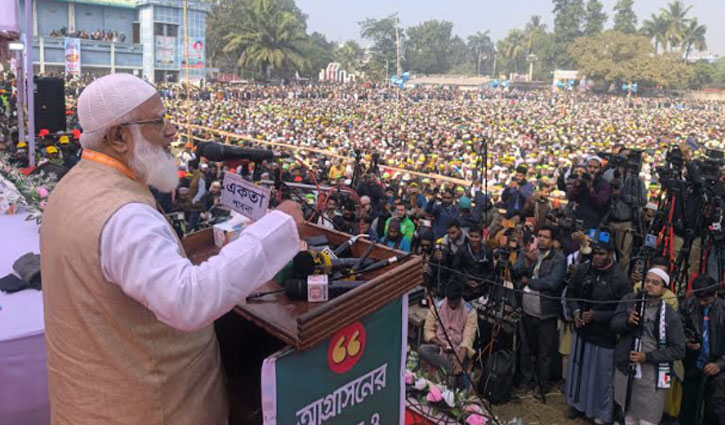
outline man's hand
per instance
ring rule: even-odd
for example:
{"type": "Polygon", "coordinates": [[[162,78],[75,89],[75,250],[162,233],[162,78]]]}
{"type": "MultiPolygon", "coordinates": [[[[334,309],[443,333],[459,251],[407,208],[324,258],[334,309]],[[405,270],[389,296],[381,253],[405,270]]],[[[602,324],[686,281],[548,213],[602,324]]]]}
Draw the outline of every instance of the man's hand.
{"type": "Polygon", "coordinates": [[[521,277],[519,281],[521,286],[525,286],[529,283],[529,279],[528,278],[524,276],[525,277],[521,277]]]}
{"type": "Polygon", "coordinates": [[[630,351],[630,362],[633,364],[642,363],[642,364],[646,362],[646,354],[643,352],[630,351]]]}
{"type": "Polygon", "coordinates": [[[289,200],[288,200],[281,203],[276,209],[276,210],[284,213],[291,216],[294,220],[298,230],[299,231],[304,221],[304,219],[301,207],[299,203],[289,200]]]}
{"type": "Polygon", "coordinates": [[[639,322],[639,318],[638,314],[636,310],[633,310],[630,315],[629,318],[629,324],[633,326],[638,326],[639,322]]]}
{"type": "Polygon", "coordinates": [[[686,344],[687,349],[695,351],[700,350],[701,346],[699,343],[690,341],[687,341],[686,344]]]}
{"type": "Polygon", "coordinates": [[[717,364],[713,363],[709,363],[705,365],[703,369],[703,373],[708,376],[714,376],[718,375],[721,371],[721,370],[717,364]]]}
{"type": "Polygon", "coordinates": [[[592,322],[594,314],[595,313],[591,310],[586,310],[588,311],[584,311],[581,315],[581,319],[584,323],[585,324],[592,322]]]}
{"type": "Polygon", "coordinates": [[[581,313],[576,313],[574,316],[574,317],[575,326],[578,328],[584,327],[586,323],[583,320],[581,316],[581,313]]]}

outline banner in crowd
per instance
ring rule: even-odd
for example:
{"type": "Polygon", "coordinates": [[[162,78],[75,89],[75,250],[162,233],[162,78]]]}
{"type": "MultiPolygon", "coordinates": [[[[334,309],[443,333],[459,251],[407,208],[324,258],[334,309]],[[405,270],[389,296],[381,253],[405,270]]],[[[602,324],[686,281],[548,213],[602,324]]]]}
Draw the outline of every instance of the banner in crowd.
{"type": "MultiPolygon", "coordinates": [[[[204,38],[189,38],[188,51],[188,68],[204,69],[204,56],[205,42],[204,38]]],[[[185,57],[186,52],[182,52],[182,57],[185,57]]]]}
{"type": "Polygon", "coordinates": [[[166,36],[161,36],[157,35],[155,38],[155,61],[157,65],[173,65],[175,56],[175,47],[176,37],[166,36]]]}
{"type": "Polygon", "coordinates": [[[65,37],[65,73],[71,75],[80,75],[81,71],[81,44],[80,39],[77,38],[65,37]]]}
{"type": "Polygon", "coordinates": [[[262,404],[265,425],[402,425],[404,421],[405,386],[403,378],[407,341],[407,294],[343,329],[306,351],[299,352],[292,349],[272,355],[265,360],[262,367],[262,404]]]}

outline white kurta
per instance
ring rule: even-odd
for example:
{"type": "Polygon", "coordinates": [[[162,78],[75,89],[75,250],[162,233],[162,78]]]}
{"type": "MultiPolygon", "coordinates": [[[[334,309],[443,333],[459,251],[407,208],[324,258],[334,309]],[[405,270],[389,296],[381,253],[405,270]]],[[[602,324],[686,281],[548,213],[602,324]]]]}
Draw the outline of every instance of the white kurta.
{"type": "Polygon", "coordinates": [[[124,293],[141,303],[154,313],[159,320],[171,327],[185,331],[194,331],[207,326],[238,304],[244,303],[247,296],[268,281],[290,261],[299,250],[299,238],[295,222],[289,215],[275,210],[244,230],[238,239],[225,246],[218,255],[197,266],[181,255],[174,231],[159,212],[145,204],[132,203],[123,206],[110,217],[103,230],[100,243],[100,256],[104,277],[109,281],[120,286],[124,293]]]}

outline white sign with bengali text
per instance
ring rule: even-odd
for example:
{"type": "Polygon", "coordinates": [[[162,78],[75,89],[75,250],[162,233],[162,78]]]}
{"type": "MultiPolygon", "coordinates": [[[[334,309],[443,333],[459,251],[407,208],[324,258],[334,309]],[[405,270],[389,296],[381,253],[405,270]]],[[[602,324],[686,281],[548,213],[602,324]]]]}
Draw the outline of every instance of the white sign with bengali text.
{"type": "Polygon", "coordinates": [[[223,190],[221,196],[221,203],[226,206],[238,212],[246,217],[256,221],[265,215],[267,211],[271,194],[271,191],[247,181],[237,174],[226,172],[223,183],[223,190]]]}

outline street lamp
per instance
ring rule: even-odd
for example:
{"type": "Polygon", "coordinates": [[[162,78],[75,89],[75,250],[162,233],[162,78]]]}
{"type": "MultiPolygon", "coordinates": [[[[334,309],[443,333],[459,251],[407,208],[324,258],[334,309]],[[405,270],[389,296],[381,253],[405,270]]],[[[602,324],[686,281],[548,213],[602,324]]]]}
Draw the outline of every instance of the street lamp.
{"type": "Polygon", "coordinates": [[[530,66],[529,71],[529,81],[533,81],[533,68],[534,64],[538,59],[537,55],[533,54],[535,53],[530,53],[526,58],[527,64],[528,62],[530,66]]]}

